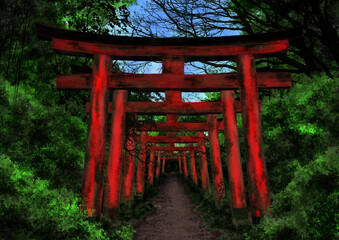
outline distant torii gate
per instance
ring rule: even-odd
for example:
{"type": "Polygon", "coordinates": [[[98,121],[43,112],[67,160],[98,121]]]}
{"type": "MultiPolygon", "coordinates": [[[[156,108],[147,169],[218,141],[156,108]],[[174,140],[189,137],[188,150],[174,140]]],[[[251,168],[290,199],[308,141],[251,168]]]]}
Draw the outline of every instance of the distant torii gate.
{"type": "MultiPolygon", "coordinates": [[[[181,174],[182,170],[181,164],[182,164],[181,160],[183,160],[183,164],[184,172],[186,179],[188,176],[187,168],[186,157],[184,153],[187,148],[189,152],[194,154],[194,151],[199,150],[201,151],[203,149],[200,147],[194,147],[192,143],[192,145],[187,147],[180,147],[176,148],[179,150],[176,150],[183,153],[177,154],[173,154],[175,153],[170,154],[168,153],[162,154],[162,156],[168,159],[169,157],[178,159],[179,169],[179,170],[181,174]],[[185,150],[181,150],[184,149],[186,149],[185,150]]],[[[191,169],[192,179],[197,179],[196,171],[195,166],[194,156],[191,155],[191,169]]],[[[181,140],[182,140],[183,137],[170,137],[170,142],[177,142],[171,138],[177,138],[181,140]]],[[[186,138],[190,142],[194,141],[190,139],[192,139],[192,137],[191,137],[184,137],[184,139],[186,138]]],[[[156,151],[155,149],[159,148],[157,147],[151,147],[150,150],[152,151],[156,151]]],[[[204,138],[193,138],[193,139],[197,139],[194,142],[199,141],[204,138]]],[[[165,160],[164,158],[163,165],[165,164],[165,160]]],[[[197,181],[194,181],[195,184],[197,184],[197,181]]],[[[149,172],[150,174],[150,169],[149,172]]]]}
{"type": "MultiPolygon", "coordinates": [[[[240,89],[240,102],[246,149],[246,156],[252,218],[270,214],[270,200],[264,154],[259,109],[258,88],[289,88],[291,83],[290,74],[283,72],[256,72],[255,59],[287,52],[290,38],[299,33],[299,30],[293,29],[277,32],[253,35],[209,38],[172,38],[156,39],[99,35],[65,30],[37,24],[37,33],[40,38],[52,41],[52,47],[57,53],[78,56],[93,57],[92,74],[82,74],[62,75],[57,77],[57,89],[91,89],[90,117],[85,166],[84,168],[82,198],[85,199],[88,215],[98,217],[103,213],[116,220],[120,200],[121,178],[126,113],[167,114],[167,124],[177,125],[177,114],[207,114],[212,163],[212,172],[216,193],[223,189],[223,182],[218,135],[218,123],[215,114],[222,113],[231,198],[232,213],[234,217],[247,215],[247,208],[238,140],[234,94],[233,90],[240,89]],[[237,61],[237,73],[194,75],[184,75],[184,63],[191,61],[207,61],[225,60],[237,61]],[[111,73],[112,58],[120,60],[140,60],[163,61],[163,74],[141,74],[111,73]],[[221,91],[221,102],[181,103],[180,91],[221,91]],[[127,102],[127,90],[165,91],[165,103],[146,102],[127,102]],[[103,192],[103,166],[105,159],[107,107],[108,89],[114,89],[113,99],[110,108],[112,119],[110,144],[105,183],[104,203],[101,207],[103,192]]],[[[146,151],[145,144],[140,151],[146,151]]],[[[175,136],[170,131],[168,136],[175,136]]],[[[145,136],[142,130],[141,139],[145,136]]]]}
{"type": "MultiPolygon", "coordinates": [[[[165,155],[163,156],[164,160],[178,160],[178,165],[180,174],[182,174],[182,166],[181,157],[184,155],[176,155],[178,156],[174,155],[165,155]]],[[[186,166],[186,173],[187,171],[187,164],[186,166]]],[[[183,164],[184,166],[184,170],[185,168],[185,164],[183,164]]],[[[187,178],[186,174],[185,177],[187,178]]],[[[185,173],[185,170],[184,171],[185,173]]]]}

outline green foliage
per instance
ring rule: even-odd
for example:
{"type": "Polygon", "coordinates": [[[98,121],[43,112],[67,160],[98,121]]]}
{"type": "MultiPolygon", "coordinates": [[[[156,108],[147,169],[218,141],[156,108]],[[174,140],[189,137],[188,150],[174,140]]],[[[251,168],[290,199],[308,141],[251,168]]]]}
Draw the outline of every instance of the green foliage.
{"type": "Polygon", "coordinates": [[[136,231],[132,229],[130,225],[124,226],[126,225],[122,225],[120,230],[117,230],[114,235],[113,234],[114,239],[121,240],[131,240],[133,239],[133,235],[136,231]]]}
{"type": "MultiPolygon", "coordinates": [[[[129,12],[127,8],[134,0],[110,1],[97,0],[93,1],[82,0],[76,1],[12,1],[6,0],[1,2],[0,13],[2,17],[0,33],[0,153],[9,157],[1,157],[0,178],[1,228],[0,239],[7,239],[132,239],[133,231],[129,225],[117,226],[111,231],[107,231],[98,223],[89,223],[79,208],[80,203],[79,199],[86,143],[87,130],[85,104],[89,99],[90,91],[55,91],[55,78],[56,74],[70,74],[70,63],[82,66],[90,66],[92,60],[58,55],[52,51],[50,42],[37,39],[34,22],[58,27],[105,34],[112,32],[123,32],[129,24],[129,12]]],[[[155,192],[151,191],[138,204],[134,204],[143,216],[153,209],[146,200],[155,192]]],[[[150,93],[140,94],[136,93],[129,97],[149,101],[150,93]]],[[[115,64],[112,71],[117,70],[115,64]]],[[[129,207],[128,212],[134,212],[129,207]]],[[[140,218],[141,215],[133,215],[140,218]]]]}
{"type": "Polygon", "coordinates": [[[314,206],[312,217],[309,222],[308,227],[308,231],[311,236],[315,239],[331,239],[334,235],[334,237],[338,238],[339,226],[338,227],[339,219],[338,209],[339,207],[339,192],[334,192],[327,197],[326,201],[322,202],[323,201],[318,201],[314,206]]]}
{"type": "Polygon", "coordinates": [[[0,193],[0,224],[1,228],[0,239],[45,239],[53,236],[53,239],[108,239],[99,224],[88,223],[85,213],[80,210],[80,199],[74,194],[63,188],[56,190],[50,188],[49,181],[37,178],[32,171],[22,168],[17,164],[11,161],[10,158],[4,155],[0,155],[0,180],[1,178],[0,193]]]}
{"type": "Polygon", "coordinates": [[[294,173],[294,177],[284,190],[272,196],[272,206],[274,218],[267,218],[259,226],[252,229],[246,239],[283,239],[287,236],[290,239],[333,239],[337,232],[336,227],[338,215],[336,211],[339,207],[337,198],[339,193],[337,190],[339,185],[335,180],[339,170],[339,163],[338,165],[339,153],[337,147],[330,147],[324,155],[304,166],[298,166],[294,173]]]}
{"type": "Polygon", "coordinates": [[[253,228],[249,233],[245,234],[246,239],[334,239],[337,231],[338,215],[334,209],[338,209],[338,184],[337,179],[339,168],[338,129],[335,125],[338,121],[338,79],[332,79],[325,76],[314,76],[313,79],[304,78],[303,84],[297,84],[282,98],[276,97],[264,103],[262,109],[265,152],[272,194],[272,204],[273,216],[265,218],[260,225],[253,228]]]}
{"type": "Polygon", "coordinates": [[[109,29],[113,30],[118,27],[117,33],[120,33],[127,30],[126,29],[129,24],[129,18],[128,20],[129,13],[126,7],[130,5],[135,0],[113,1],[97,0],[93,1],[85,0],[72,1],[68,0],[69,1],[60,2],[58,3],[61,7],[63,14],[62,21],[67,24],[68,28],[73,29],[84,32],[91,32],[108,34],[110,31],[109,29]]]}
{"type": "Polygon", "coordinates": [[[0,147],[1,151],[11,157],[12,160],[19,163],[24,166],[32,168],[38,177],[51,181],[53,187],[62,186],[67,186],[77,191],[80,189],[83,162],[87,128],[86,124],[79,118],[68,114],[63,107],[51,106],[52,107],[44,106],[37,101],[32,88],[19,86],[17,92],[17,97],[13,99],[15,89],[4,81],[2,88],[6,100],[0,103],[0,107],[3,111],[0,117],[0,147]]]}
{"type": "Polygon", "coordinates": [[[262,117],[266,160],[272,179],[270,184],[275,192],[282,190],[290,181],[293,176],[293,172],[298,165],[302,166],[326,151],[329,146],[334,146],[338,145],[338,137],[339,133],[335,123],[338,121],[338,95],[339,89],[337,84],[338,79],[332,79],[325,76],[314,76],[313,80],[304,77],[303,84],[296,84],[284,98],[274,97],[270,100],[264,100],[262,106],[262,117]]]}
{"type": "MultiPolygon", "coordinates": [[[[0,154],[0,217],[1,215],[0,225],[2,230],[0,234],[0,239],[45,239],[51,236],[55,239],[112,239],[131,240],[135,231],[128,225],[116,226],[111,233],[102,227],[100,223],[92,223],[87,220],[86,212],[80,209],[81,200],[77,195],[63,188],[55,189],[51,189],[49,181],[36,177],[32,171],[21,167],[17,164],[12,162],[9,157],[0,154]]],[[[148,202],[146,197],[142,202],[148,202]]]]}

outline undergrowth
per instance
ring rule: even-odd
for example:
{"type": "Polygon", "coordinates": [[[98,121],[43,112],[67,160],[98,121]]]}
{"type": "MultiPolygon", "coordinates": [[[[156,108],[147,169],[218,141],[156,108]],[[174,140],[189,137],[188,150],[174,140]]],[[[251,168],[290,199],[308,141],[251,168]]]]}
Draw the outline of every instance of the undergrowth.
{"type": "Polygon", "coordinates": [[[80,197],[83,167],[85,156],[87,127],[85,122],[79,117],[70,115],[63,107],[55,106],[45,106],[36,99],[34,90],[28,86],[18,86],[17,95],[14,99],[15,88],[5,80],[0,78],[1,82],[0,89],[0,145],[0,239],[72,239],[122,239],[127,240],[132,238],[134,231],[131,227],[147,214],[153,211],[151,203],[158,192],[159,186],[163,183],[165,176],[161,176],[152,187],[146,184],[144,196],[136,196],[133,202],[128,204],[121,203],[120,221],[114,224],[104,219],[96,222],[88,219],[85,213],[80,210],[81,202],[80,197]]]}
{"type": "MultiPolygon", "coordinates": [[[[295,76],[303,79],[303,84],[296,84],[280,98],[278,92],[270,99],[262,99],[262,116],[265,159],[269,180],[269,187],[271,195],[271,202],[272,216],[266,216],[261,219],[260,224],[254,225],[250,228],[244,229],[236,229],[232,224],[229,204],[225,203],[219,207],[215,207],[213,193],[203,194],[199,188],[186,183],[187,192],[192,196],[192,201],[198,204],[197,211],[201,213],[203,218],[212,229],[219,229],[222,233],[221,239],[272,240],[280,240],[291,239],[300,240],[317,239],[321,240],[338,239],[339,225],[339,215],[337,210],[339,206],[338,195],[339,151],[338,147],[339,91],[338,78],[330,78],[324,75],[315,75],[311,78],[300,75],[295,76]]],[[[241,126],[239,130],[240,139],[243,138],[241,126]]],[[[246,164],[242,158],[244,172],[246,172],[246,164]]],[[[224,179],[227,179],[227,171],[224,171],[224,179]]],[[[225,199],[230,199],[228,195],[227,188],[225,199]]],[[[243,156],[244,146],[240,146],[243,156]]],[[[221,151],[224,152],[224,146],[220,146],[221,151]]],[[[245,184],[247,184],[245,173],[245,184]]]]}

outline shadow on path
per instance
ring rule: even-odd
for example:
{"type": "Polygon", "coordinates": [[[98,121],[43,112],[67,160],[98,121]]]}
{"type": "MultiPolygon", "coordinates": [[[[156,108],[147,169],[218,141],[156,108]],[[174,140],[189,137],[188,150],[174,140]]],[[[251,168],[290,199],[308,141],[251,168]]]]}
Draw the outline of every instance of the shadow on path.
{"type": "Polygon", "coordinates": [[[203,225],[200,217],[197,213],[193,212],[195,205],[191,203],[189,197],[185,194],[184,187],[180,182],[178,178],[175,174],[171,174],[162,187],[159,194],[154,201],[153,205],[156,211],[147,216],[137,224],[134,228],[136,232],[134,236],[134,240],[179,240],[183,239],[206,240],[215,240],[220,234],[211,232],[203,225]]]}

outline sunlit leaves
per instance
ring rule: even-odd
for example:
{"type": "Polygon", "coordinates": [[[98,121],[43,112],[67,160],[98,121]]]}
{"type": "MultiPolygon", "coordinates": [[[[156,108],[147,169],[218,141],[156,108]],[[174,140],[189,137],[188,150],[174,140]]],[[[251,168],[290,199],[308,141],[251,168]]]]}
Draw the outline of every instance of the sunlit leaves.
{"type": "Polygon", "coordinates": [[[1,218],[0,223],[2,227],[0,238],[5,239],[43,239],[49,236],[53,236],[53,239],[108,239],[103,231],[98,224],[92,224],[86,221],[86,216],[80,209],[80,199],[70,192],[65,189],[59,189],[57,190],[51,189],[48,181],[39,179],[30,170],[26,170],[14,163],[6,156],[0,154],[0,179],[4,178],[9,180],[11,191],[0,192],[0,214],[1,218]]]}
{"type": "Polygon", "coordinates": [[[79,0],[77,1],[68,1],[68,3],[63,6],[64,15],[62,20],[67,24],[68,28],[80,31],[87,32],[92,32],[106,34],[115,30],[119,33],[125,32],[129,24],[129,13],[126,7],[130,5],[134,0],[118,1],[111,1],[97,0],[93,1],[83,0],[79,0]]]}

